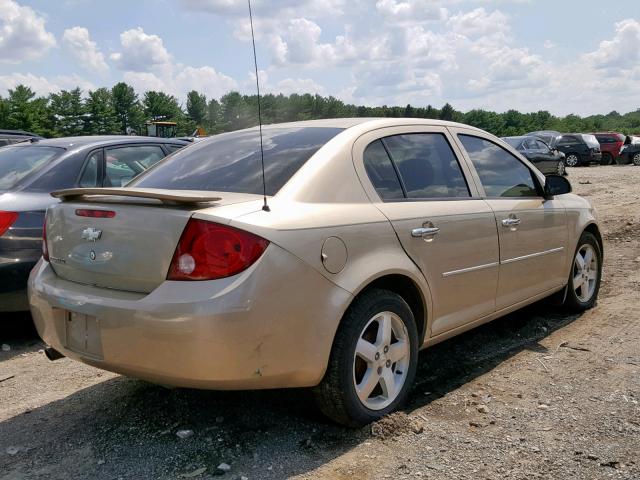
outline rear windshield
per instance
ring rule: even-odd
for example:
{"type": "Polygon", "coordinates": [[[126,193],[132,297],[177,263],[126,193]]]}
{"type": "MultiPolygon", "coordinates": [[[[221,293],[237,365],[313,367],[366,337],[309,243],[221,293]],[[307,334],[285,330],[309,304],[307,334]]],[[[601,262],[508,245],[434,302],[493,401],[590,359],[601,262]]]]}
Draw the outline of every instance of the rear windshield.
{"type": "MultiPolygon", "coordinates": [[[[259,194],[263,192],[259,135],[257,130],[245,130],[216,136],[178,151],[131,182],[128,186],[183,190],[222,191],[259,194]]],[[[338,128],[309,127],[297,128],[270,128],[263,131],[264,159],[266,191],[268,195],[274,195],[298,170],[313,154],[332,138],[343,130],[338,128]]]]}
{"type": "Polygon", "coordinates": [[[63,148],[40,146],[7,146],[0,149],[0,190],[6,190],[12,188],[29,175],[34,172],[65,151],[63,148]]]}
{"type": "Polygon", "coordinates": [[[586,144],[591,147],[600,147],[600,145],[598,141],[594,135],[586,134],[582,134],[582,137],[586,144]]]}

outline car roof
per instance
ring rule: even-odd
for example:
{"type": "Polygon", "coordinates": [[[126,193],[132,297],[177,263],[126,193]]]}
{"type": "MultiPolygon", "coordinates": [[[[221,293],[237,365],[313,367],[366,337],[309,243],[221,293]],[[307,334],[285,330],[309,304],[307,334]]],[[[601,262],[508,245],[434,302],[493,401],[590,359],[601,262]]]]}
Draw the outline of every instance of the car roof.
{"type": "Polygon", "coordinates": [[[301,127],[310,127],[341,128],[346,129],[364,124],[371,124],[366,126],[377,128],[380,127],[405,125],[410,124],[414,125],[416,124],[436,126],[454,126],[466,128],[477,129],[469,125],[448,121],[434,119],[395,117],[361,117],[359,118],[338,118],[300,121],[284,123],[271,124],[263,125],[263,129],[276,128],[301,127]]]}
{"type": "Polygon", "coordinates": [[[66,137],[42,139],[19,145],[35,145],[42,146],[61,147],[70,150],[77,150],[85,147],[102,146],[107,146],[112,144],[125,143],[172,143],[188,145],[188,142],[174,138],[167,138],[138,136],[116,135],[104,135],[100,136],[88,136],[66,137]]]}
{"type": "Polygon", "coordinates": [[[29,132],[21,130],[14,130],[0,129],[0,135],[22,136],[33,137],[40,137],[39,135],[29,132]]]}
{"type": "Polygon", "coordinates": [[[512,136],[500,137],[503,139],[509,139],[520,140],[531,137],[529,136],[531,135],[524,135],[520,136],[512,136]]]}

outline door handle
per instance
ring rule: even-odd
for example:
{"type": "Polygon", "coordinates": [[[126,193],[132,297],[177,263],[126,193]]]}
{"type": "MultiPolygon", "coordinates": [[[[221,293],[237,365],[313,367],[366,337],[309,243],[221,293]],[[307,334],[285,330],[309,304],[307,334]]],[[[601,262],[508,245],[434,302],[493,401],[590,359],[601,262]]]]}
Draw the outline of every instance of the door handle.
{"type": "Polygon", "coordinates": [[[415,228],[411,230],[411,233],[412,237],[418,237],[416,238],[424,237],[433,236],[437,234],[440,230],[439,228],[435,227],[422,227],[420,228],[415,228]]]}
{"type": "Polygon", "coordinates": [[[520,225],[521,221],[520,219],[515,216],[515,215],[511,214],[508,218],[502,220],[502,225],[505,227],[513,227],[519,225],[520,225]]]}

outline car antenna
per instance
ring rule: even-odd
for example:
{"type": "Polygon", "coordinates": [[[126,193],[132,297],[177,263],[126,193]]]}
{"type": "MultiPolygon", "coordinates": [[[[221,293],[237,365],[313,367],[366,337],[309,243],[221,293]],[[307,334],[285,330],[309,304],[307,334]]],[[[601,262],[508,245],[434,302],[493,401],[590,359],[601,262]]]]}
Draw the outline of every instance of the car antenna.
{"type": "Polygon", "coordinates": [[[263,144],[262,125],[261,114],[260,93],[257,60],[255,40],[252,17],[251,0],[247,0],[248,4],[251,30],[253,51],[255,72],[256,79],[257,97],[260,143],[261,165],[262,172],[263,194],[264,203],[262,207],[263,211],[269,212],[270,209],[267,203],[265,170],[264,163],[264,153],[263,144]]]}

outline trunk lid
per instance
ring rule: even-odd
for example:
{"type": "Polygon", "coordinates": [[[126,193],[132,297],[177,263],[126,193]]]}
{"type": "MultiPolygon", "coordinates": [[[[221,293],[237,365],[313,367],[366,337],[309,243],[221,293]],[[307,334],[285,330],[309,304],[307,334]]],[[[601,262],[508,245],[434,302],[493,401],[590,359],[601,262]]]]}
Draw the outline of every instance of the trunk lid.
{"type": "Polygon", "coordinates": [[[58,276],[70,281],[102,287],[135,292],[148,293],[165,281],[174,252],[186,224],[193,213],[202,209],[221,213],[220,223],[229,223],[223,213],[225,206],[253,201],[261,197],[251,194],[223,193],[214,195],[210,192],[190,192],[183,195],[176,191],[152,192],[143,196],[138,189],[131,197],[117,188],[114,192],[69,192],[55,195],[64,201],[50,208],[47,213],[46,232],[51,265],[58,276]],[[84,210],[104,210],[116,212],[112,218],[79,216],[75,210],[84,210]],[[217,198],[206,203],[206,198],[217,198]]]}

